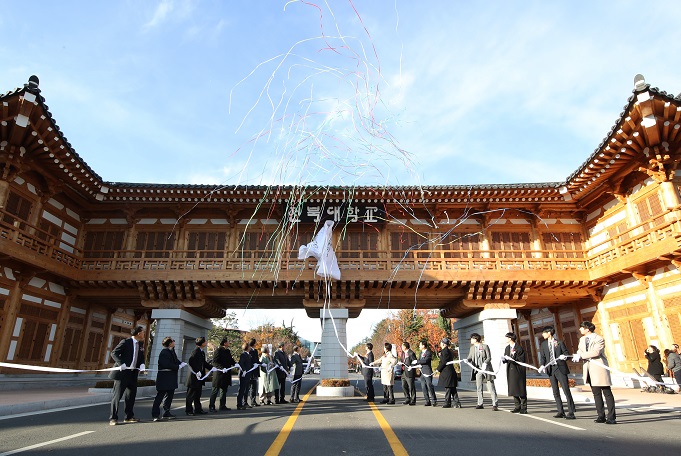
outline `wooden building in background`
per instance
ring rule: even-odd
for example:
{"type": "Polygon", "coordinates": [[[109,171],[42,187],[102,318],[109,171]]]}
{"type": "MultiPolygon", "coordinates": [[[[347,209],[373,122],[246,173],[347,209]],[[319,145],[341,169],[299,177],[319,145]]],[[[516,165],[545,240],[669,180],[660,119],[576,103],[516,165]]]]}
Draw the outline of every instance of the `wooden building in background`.
{"type": "Polygon", "coordinates": [[[311,317],[318,317],[325,297],[353,318],[364,308],[430,308],[457,319],[462,353],[467,353],[466,339],[472,331],[483,332],[489,343],[498,344],[496,333],[512,329],[536,362],[542,326],[555,325],[571,351],[577,348],[579,322],[592,319],[605,337],[611,364],[624,371],[638,366],[649,343],[664,348],[681,340],[681,198],[676,168],[681,157],[681,99],[651,87],[639,78],[627,105],[600,145],[565,182],[500,185],[401,187],[332,187],[314,191],[298,187],[179,185],[106,182],[74,151],[48,109],[34,76],[27,84],[0,97],[0,361],[57,367],[94,369],[111,366],[110,349],[136,325],[158,321],[157,332],[187,340],[205,333],[210,318],[223,316],[226,308],[305,308],[311,317]],[[334,245],[343,277],[331,284],[330,294],[314,274],[315,260],[297,260],[298,248],[311,240],[322,221],[335,220],[334,245]]]}

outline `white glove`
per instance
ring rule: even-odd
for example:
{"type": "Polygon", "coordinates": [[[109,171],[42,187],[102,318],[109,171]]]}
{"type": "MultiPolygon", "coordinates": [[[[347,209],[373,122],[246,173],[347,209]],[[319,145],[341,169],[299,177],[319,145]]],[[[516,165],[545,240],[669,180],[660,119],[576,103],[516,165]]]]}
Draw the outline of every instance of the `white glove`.
{"type": "Polygon", "coordinates": [[[141,372],[145,372],[146,369],[145,364],[141,364],[139,368],[140,373],[141,372]]]}
{"type": "Polygon", "coordinates": [[[417,360],[413,360],[415,361],[412,361],[411,365],[416,365],[418,363],[417,360]]]}
{"type": "Polygon", "coordinates": [[[564,355],[561,355],[557,358],[561,360],[566,360],[568,357],[569,356],[562,354],[564,355]]]}
{"type": "Polygon", "coordinates": [[[181,362],[179,366],[180,369],[187,366],[187,363],[183,362],[181,362]]]}
{"type": "Polygon", "coordinates": [[[196,374],[197,379],[201,380],[199,379],[201,379],[201,374],[202,373],[198,372],[196,374]]]}
{"type": "Polygon", "coordinates": [[[223,368],[222,371],[222,373],[226,374],[228,371],[228,369],[227,368],[223,368]]]}
{"type": "Polygon", "coordinates": [[[120,366],[120,370],[122,371],[127,369],[127,367],[125,363],[122,363],[120,366]]]}
{"type": "Polygon", "coordinates": [[[547,367],[543,365],[538,368],[538,373],[540,373],[540,374],[545,372],[546,368],[547,367]]]}
{"type": "Polygon", "coordinates": [[[580,360],[580,355],[578,354],[574,354],[572,358],[572,361],[575,362],[579,362],[580,360]]]}

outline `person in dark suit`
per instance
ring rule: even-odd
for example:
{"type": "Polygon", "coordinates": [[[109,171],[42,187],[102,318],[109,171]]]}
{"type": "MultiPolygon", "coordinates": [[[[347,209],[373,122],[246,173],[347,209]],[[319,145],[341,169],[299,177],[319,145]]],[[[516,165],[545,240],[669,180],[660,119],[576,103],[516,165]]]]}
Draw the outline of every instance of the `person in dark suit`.
{"type": "Polygon", "coordinates": [[[300,347],[294,346],[290,361],[291,366],[293,369],[293,377],[291,385],[291,393],[290,402],[295,403],[300,402],[299,394],[300,392],[302,380],[304,366],[303,365],[303,360],[299,353],[300,347]]]}
{"type": "Polygon", "coordinates": [[[365,345],[366,351],[366,355],[364,356],[359,355],[359,357],[362,361],[364,365],[369,367],[362,367],[362,375],[363,375],[366,387],[367,402],[374,402],[375,396],[373,381],[374,373],[374,369],[370,367],[374,360],[374,355],[372,351],[373,347],[373,343],[368,343],[365,345]]]}
{"type": "Polygon", "coordinates": [[[248,343],[244,343],[242,346],[242,352],[239,358],[239,365],[241,369],[237,399],[237,410],[247,410],[248,394],[248,390],[251,383],[251,375],[257,370],[250,371],[253,367],[252,353],[253,347],[248,343]]]}
{"type": "Polygon", "coordinates": [[[175,342],[171,337],[165,337],[162,342],[163,348],[159,354],[158,363],[158,371],[156,379],[156,385],[157,393],[152,406],[152,418],[155,423],[164,419],[172,419],[177,418],[170,411],[174,393],[178,386],[178,370],[186,364],[179,360],[174,350],[175,342]],[[162,417],[160,413],[160,405],[163,400],[163,405],[164,413],[162,417]]]}
{"type": "Polygon", "coordinates": [[[274,354],[274,362],[278,367],[275,372],[279,383],[279,390],[275,392],[275,403],[280,404],[285,404],[289,403],[285,399],[286,382],[287,374],[290,368],[290,363],[288,357],[284,351],[285,342],[280,342],[277,349],[274,354]]]}
{"type": "Polygon", "coordinates": [[[507,344],[505,349],[503,361],[507,366],[508,395],[514,397],[515,406],[511,413],[527,414],[526,372],[524,367],[517,364],[517,362],[525,363],[526,361],[524,349],[516,343],[518,337],[513,333],[510,332],[505,335],[507,344]]]}
{"type": "Polygon", "coordinates": [[[540,371],[546,372],[549,377],[557,407],[557,414],[553,417],[558,418],[564,418],[570,420],[575,419],[575,404],[569,386],[568,379],[569,369],[565,360],[559,359],[561,355],[570,355],[563,341],[560,341],[554,338],[555,330],[554,326],[547,326],[542,330],[542,335],[545,340],[541,343],[540,352],[540,371]],[[566,398],[569,413],[565,414],[559,387],[559,383],[562,388],[566,398]]]}
{"type": "Polygon", "coordinates": [[[188,361],[191,370],[188,375],[186,383],[187,388],[186,401],[186,406],[185,411],[188,416],[193,416],[197,414],[208,414],[202,409],[201,400],[202,388],[206,381],[198,379],[206,374],[206,370],[210,370],[212,367],[206,360],[205,348],[207,344],[205,337],[200,337],[196,339],[197,347],[193,350],[188,361]]]}
{"type": "Polygon", "coordinates": [[[456,408],[461,408],[462,406],[458,396],[457,386],[458,384],[458,379],[457,374],[454,369],[453,364],[447,364],[454,360],[453,353],[449,348],[450,342],[448,338],[443,338],[440,344],[441,349],[440,356],[440,361],[437,369],[440,373],[438,384],[446,389],[445,398],[445,402],[442,408],[451,408],[453,399],[456,408]]]}
{"type": "Polygon", "coordinates": [[[428,343],[425,339],[419,342],[420,354],[417,364],[421,365],[421,375],[420,380],[425,402],[424,406],[437,406],[437,398],[432,381],[433,370],[431,366],[432,360],[432,352],[429,348],[428,343]]]}
{"type": "MultiPolygon", "coordinates": [[[[251,405],[248,405],[248,400],[244,404],[245,408],[251,408],[256,406],[260,406],[257,400],[258,394],[258,386],[260,375],[260,369],[256,369],[250,373],[250,393],[251,405]]],[[[251,357],[252,365],[259,364],[259,356],[260,356],[256,347],[256,338],[251,338],[249,345],[249,353],[251,357]]]]}
{"type": "Polygon", "coordinates": [[[228,369],[236,364],[228,347],[228,341],[227,337],[223,337],[220,342],[220,345],[213,354],[212,365],[219,371],[214,371],[213,375],[212,388],[209,404],[209,411],[216,412],[216,400],[219,395],[219,410],[224,411],[231,410],[226,405],[227,388],[232,385],[232,370],[227,370],[223,373],[223,369],[228,369]]]}
{"type": "Polygon", "coordinates": [[[407,366],[411,367],[415,363],[416,359],[415,353],[410,348],[409,342],[405,341],[402,344],[402,358],[401,362],[403,363],[402,380],[402,386],[406,401],[402,402],[406,405],[415,405],[416,399],[415,383],[416,369],[408,369],[407,366]]]}
{"type": "Polygon", "coordinates": [[[141,421],[134,416],[133,408],[135,401],[137,389],[137,381],[139,372],[144,370],[144,360],[145,354],[143,346],[146,336],[145,327],[137,326],[131,332],[132,337],[121,341],[111,352],[111,357],[115,363],[114,367],[118,367],[121,369],[112,371],[108,377],[114,380],[113,393],[111,404],[111,410],[109,420],[110,425],[118,425],[118,408],[121,397],[124,395],[125,410],[125,417],[124,422],[131,423],[141,421]]]}

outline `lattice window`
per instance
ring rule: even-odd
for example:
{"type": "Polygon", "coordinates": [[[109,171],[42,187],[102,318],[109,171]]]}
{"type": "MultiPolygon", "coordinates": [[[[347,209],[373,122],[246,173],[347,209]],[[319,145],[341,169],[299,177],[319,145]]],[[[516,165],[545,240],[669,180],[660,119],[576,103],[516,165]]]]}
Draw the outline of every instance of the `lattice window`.
{"type": "Polygon", "coordinates": [[[170,251],[174,250],[175,233],[170,231],[145,231],[137,233],[136,250],[140,251],[144,251],[144,256],[151,258],[165,258],[169,257],[170,251]]]}
{"type": "Polygon", "coordinates": [[[86,346],[86,351],[84,359],[84,362],[89,363],[97,363],[101,358],[101,354],[103,343],[104,334],[100,332],[92,331],[88,335],[88,340],[86,346]]]}
{"type": "Polygon", "coordinates": [[[579,258],[583,257],[583,250],[584,248],[581,233],[557,232],[546,233],[542,233],[542,239],[544,250],[552,250],[557,258],[579,258]]]}
{"type": "Polygon", "coordinates": [[[405,257],[410,258],[414,257],[413,251],[417,251],[416,258],[428,258],[434,246],[430,241],[435,236],[440,236],[439,234],[433,235],[426,233],[417,233],[409,231],[403,231],[399,232],[391,232],[390,235],[392,258],[400,259],[405,257]]]}
{"type": "Polygon", "coordinates": [[[117,252],[123,249],[123,243],[125,235],[125,231],[92,231],[85,234],[84,249],[84,254],[85,258],[113,258],[117,252]]]}
{"type": "Polygon", "coordinates": [[[197,258],[223,258],[226,244],[227,236],[226,232],[222,231],[216,232],[198,231],[200,232],[188,232],[188,250],[196,252],[190,252],[188,256],[193,257],[195,253],[197,258]]]}
{"type": "MultiPolygon", "coordinates": [[[[32,201],[14,192],[10,191],[5,206],[5,211],[24,221],[28,221],[32,208],[32,201]]],[[[14,217],[6,215],[3,217],[3,221],[10,224],[14,222],[14,217]]],[[[20,228],[25,228],[24,224],[20,224],[20,228]]]]}
{"type": "Polygon", "coordinates": [[[356,251],[361,251],[364,258],[378,258],[378,239],[379,237],[377,232],[356,232],[348,231],[340,240],[340,248],[337,253],[339,258],[358,258],[360,254],[356,251]]]}
{"type": "Polygon", "coordinates": [[[64,332],[62,349],[59,360],[63,362],[70,362],[72,363],[77,361],[78,351],[79,348],[82,343],[81,339],[82,335],[82,328],[68,325],[64,332]]]}
{"type": "Polygon", "coordinates": [[[274,244],[273,233],[260,231],[252,231],[248,232],[245,232],[243,236],[243,244],[239,246],[239,251],[243,251],[244,258],[268,258],[272,256],[276,247],[274,244]]]}
{"type": "Polygon", "coordinates": [[[529,256],[529,252],[531,251],[530,234],[529,232],[493,232],[491,235],[492,250],[499,251],[495,254],[500,258],[521,258],[525,256],[529,256]]]}
{"type": "Polygon", "coordinates": [[[681,295],[663,300],[666,315],[669,322],[671,332],[674,343],[681,343],[681,295]]]}
{"type": "Polygon", "coordinates": [[[480,257],[480,233],[476,232],[450,232],[442,236],[439,247],[440,250],[444,250],[444,258],[480,257]]]}
{"type": "Polygon", "coordinates": [[[657,192],[635,203],[638,214],[639,220],[642,223],[649,221],[652,221],[650,227],[656,226],[664,223],[663,217],[659,217],[664,213],[659,193],[657,192]]]}

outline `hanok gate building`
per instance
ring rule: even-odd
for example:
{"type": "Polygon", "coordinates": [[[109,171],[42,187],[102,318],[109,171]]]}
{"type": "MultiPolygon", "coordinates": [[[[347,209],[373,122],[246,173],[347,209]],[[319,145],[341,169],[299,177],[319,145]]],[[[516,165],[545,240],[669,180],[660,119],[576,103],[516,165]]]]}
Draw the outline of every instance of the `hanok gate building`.
{"type": "MultiPolygon", "coordinates": [[[[649,343],[663,348],[681,340],[681,199],[676,169],[681,156],[681,99],[649,86],[640,77],[623,112],[592,155],[565,182],[498,185],[369,188],[330,188],[302,195],[296,187],[177,185],[106,182],[78,155],[60,130],[41,94],[35,76],[26,86],[0,95],[0,361],[45,366],[86,369],[111,367],[110,350],[136,325],[157,321],[157,334],[183,340],[185,357],[192,338],[206,333],[211,317],[222,317],[226,308],[305,308],[310,317],[318,317],[325,298],[329,300],[342,339],[346,319],[357,316],[363,308],[428,308],[457,319],[462,356],[467,356],[470,333],[483,332],[497,360],[501,352],[503,333],[514,330],[536,365],[542,326],[553,324],[572,352],[577,348],[579,322],[592,319],[606,339],[610,363],[624,372],[638,366],[649,343]],[[329,296],[314,272],[315,260],[297,260],[298,247],[310,241],[320,222],[334,215],[338,223],[333,242],[343,276],[332,283],[329,296]],[[295,224],[295,230],[282,231],[283,222],[295,224]],[[306,202],[288,212],[293,200],[306,202]]],[[[347,376],[343,352],[333,362],[331,346],[337,337],[325,330],[323,369],[336,363],[343,372],[326,372],[326,376],[347,376]]]]}

